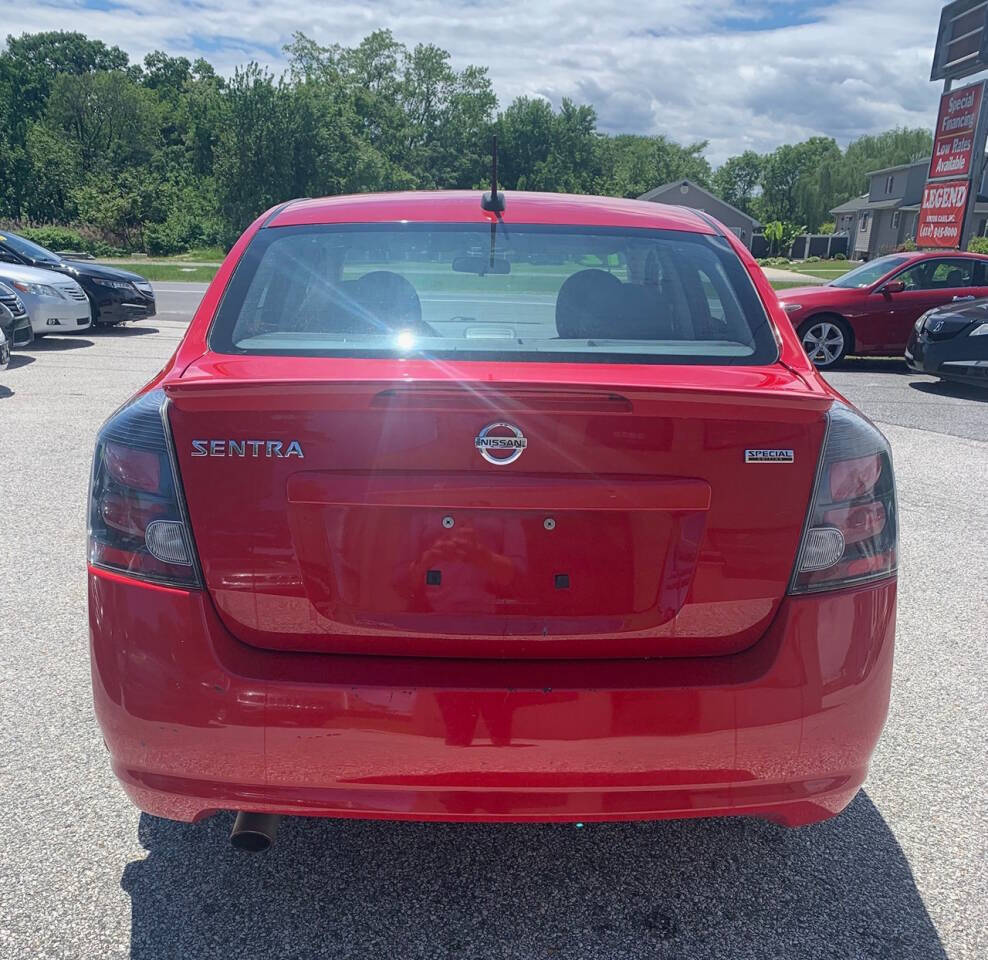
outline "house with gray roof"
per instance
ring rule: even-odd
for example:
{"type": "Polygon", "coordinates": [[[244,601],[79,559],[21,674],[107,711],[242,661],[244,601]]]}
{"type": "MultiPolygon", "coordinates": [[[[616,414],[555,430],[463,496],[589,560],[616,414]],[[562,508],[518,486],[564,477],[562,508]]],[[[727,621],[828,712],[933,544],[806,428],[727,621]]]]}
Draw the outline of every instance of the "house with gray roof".
{"type": "Polygon", "coordinates": [[[849,235],[849,259],[870,259],[894,251],[908,239],[915,239],[919,208],[929,166],[929,158],[917,162],[889,167],[869,172],[869,189],[867,193],[831,209],[835,222],[835,231],[849,235]]]}
{"type": "Polygon", "coordinates": [[[681,179],[655,188],[640,196],[639,200],[682,206],[704,211],[721,222],[734,233],[750,248],[753,234],[762,227],[756,219],[724,201],[696,183],[688,179],[681,179]]]}

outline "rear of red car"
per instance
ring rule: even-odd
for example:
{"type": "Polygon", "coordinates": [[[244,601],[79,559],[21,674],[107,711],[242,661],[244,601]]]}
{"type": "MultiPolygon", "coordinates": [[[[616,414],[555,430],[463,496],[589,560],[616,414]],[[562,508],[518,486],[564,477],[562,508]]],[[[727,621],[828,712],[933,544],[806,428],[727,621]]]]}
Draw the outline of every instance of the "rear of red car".
{"type": "Polygon", "coordinates": [[[896,517],[891,461],[884,437],[819,381],[757,267],[737,241],[694,213],[613,200],[511,194],[503,216],[483,211],[475,193],[335,199],[291,204],[256,222],[230,254],[167,371],[108,421],[97,440],[90,513],[90,607],[95,705],[117,776],[142,810],[189,821],[223,809],[264,813],[464,820],[580,820],[750,814],[799,825],[845,807],[862,782],[888,703],[895,607],[896,517]]]}

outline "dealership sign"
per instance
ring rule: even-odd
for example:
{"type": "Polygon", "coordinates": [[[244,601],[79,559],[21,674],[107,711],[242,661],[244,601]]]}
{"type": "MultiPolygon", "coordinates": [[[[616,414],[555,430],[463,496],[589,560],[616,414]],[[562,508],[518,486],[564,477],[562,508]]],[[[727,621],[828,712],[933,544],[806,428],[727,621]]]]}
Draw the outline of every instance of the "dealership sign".
{"type": "Polygon", "coordinates": [[[970,185],[970,180],[928,182],[925,187],[917,228],[916,243],[921,247],[959,248],[960,244],[970,185]]]}
{"type": "Polygon", "coordinates": [[[932,156],[928,179],[937,179],[947,177],[968,176],[972,168],[976,131],[980,114],[984,86],[983,82],[946,93],[941,97],[932,156]]]}

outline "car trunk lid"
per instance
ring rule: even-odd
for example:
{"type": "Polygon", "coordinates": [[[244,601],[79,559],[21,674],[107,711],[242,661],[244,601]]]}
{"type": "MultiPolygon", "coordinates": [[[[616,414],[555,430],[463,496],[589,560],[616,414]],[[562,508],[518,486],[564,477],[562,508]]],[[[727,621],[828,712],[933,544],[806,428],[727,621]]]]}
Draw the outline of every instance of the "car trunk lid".
{"type": "Polygon", "coordinates": [[[762,634],[784,594],[796,554],[823,435],[828,398],[784,368],[715,368],[629,364],[607,383],[596,365],[566,364],[429,366],[401,361],[207,357],[167,386],[171,428],[206,585],[228,629],[246,643],[269,649],[407,656],[490,657],[619,657],[719,655],[742,649],[762,634]]]}

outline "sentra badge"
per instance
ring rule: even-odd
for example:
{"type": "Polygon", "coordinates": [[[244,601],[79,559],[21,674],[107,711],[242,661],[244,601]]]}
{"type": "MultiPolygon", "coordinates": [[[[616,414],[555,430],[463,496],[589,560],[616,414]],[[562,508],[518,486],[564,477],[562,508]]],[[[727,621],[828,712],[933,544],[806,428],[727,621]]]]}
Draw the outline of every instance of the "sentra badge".
{"type": "Polygon", "coordinates": [[[201,439],[191,441],[192,448],[191,456],[200,457],[269,458],[267,459],[297,457],[301,459],[304,455],[300,443],[296,440],[289,441],[250,439],[239,440],[233,439],[201,439]]]}

